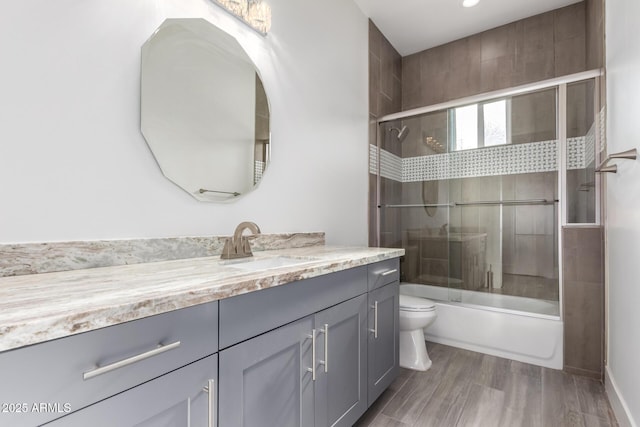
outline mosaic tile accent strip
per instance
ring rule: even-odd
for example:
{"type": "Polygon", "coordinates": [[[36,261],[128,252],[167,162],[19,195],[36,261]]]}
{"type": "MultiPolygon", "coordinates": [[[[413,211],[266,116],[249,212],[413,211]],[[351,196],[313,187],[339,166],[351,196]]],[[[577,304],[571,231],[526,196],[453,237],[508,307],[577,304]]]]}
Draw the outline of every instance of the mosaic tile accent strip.
{"type": "MultiPolygon", "coordinates": [[[[382,149],[381,176],[401,182],[411,182],[502,175],[558,171],[558,141],[550,140],[524,144],[507,145],[424,156],[400,158],[382,149]]],[[[583,169],[594,160],[595,152],[595,127],[588,136],[567,139],[567,169],[583,169]]],[[[370,172],[375,174],[377,165],[376,147],[370,145],[370,172]]]]}
{"type": "Polygon", "coordinates": [[[389,152],[385,150],[381,150],[381,159],[380,163],[381,173],[382,176],[390,179],[398,181],[402,180],[403,168],[403,159],[400,157],[389,152]]]}
{"type": "Polygon", "coordinates": [[[557,170],[557,145],[555,141],[542,141],[534,143],[504,146],[462,151],[403,159],[403,182],[410,182],[461,178],[541,172],[557,170]]]}
{"type": "Polygon", "coordinates": [[[594,122],[585,137],[584,150],[585,151],[584,166],[585,168],[593,164],[595,168],[596,141],[596,123],[594,122]]]}
{"type": "Polygon", "coordinates": [[[378,151],[377,147],[371,144],[369,144],[369,173],[376,175],[377,175],[377,163],[378,151]]]}
{"type": "Polygon", "coordinates": [[[255,161],[254,174],[254,185],[258,183],[262,178],[264,172],[265,166],[265,162],[259,161],[255,161]]]}
{"type": "MultiPolygon", "coordinates": [[[[385,150],[381,150],[381,158],[380,162],[381,176],[390,179],[400,182],[402,182],[403,168],[403,159],[385,150]]],[[[371,174],[377,174],[377,147],[370,144],[370,157],[369,169],[371,174]]]]}
{"type": "MultiPolygon", "coordinates": [[[[64,242],[9,244],[0,244],[0,277],[114,266],[173,260],[216,256],[221,254],[227,236],[205,236],[201,237],[189,237],[141,239],[64,242]]],[[[312,233],[260,234],[253,239],[251,244],[254,252],[267,250],[311,247],[325,244],[325,236],[323,232],[312,233]]]]}
{"type": "Polygon", "coordinates": [[[585,137],[578,138],[567,138],[567,168],[571,170],[574,169],[581,169],[585,167],[585,137]]]}

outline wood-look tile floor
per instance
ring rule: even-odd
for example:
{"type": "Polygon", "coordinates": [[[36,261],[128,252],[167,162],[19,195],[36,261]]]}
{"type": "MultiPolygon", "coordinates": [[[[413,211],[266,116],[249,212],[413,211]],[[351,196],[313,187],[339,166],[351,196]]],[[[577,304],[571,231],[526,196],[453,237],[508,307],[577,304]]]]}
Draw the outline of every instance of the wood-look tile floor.
{"type": "Polygon", "coordinates": [[[425,372],[402,369],[398,378],[378,399],[355,425],[359,427],[421,427],[425,426],[452,427],[456,426],[507,427],[531,426],[548,427],[574,426],[579,427],[618,426],[605,394],[604,387],[600,382],[558,371],[433,343],[427,343],[428,352],[433,362],[431,369],[425,372]]]}

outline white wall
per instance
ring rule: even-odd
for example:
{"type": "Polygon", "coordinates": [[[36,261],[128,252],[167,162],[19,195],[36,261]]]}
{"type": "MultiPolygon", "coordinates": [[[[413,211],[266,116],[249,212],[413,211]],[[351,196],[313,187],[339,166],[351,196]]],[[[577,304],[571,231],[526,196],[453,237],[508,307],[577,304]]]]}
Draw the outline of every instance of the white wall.
{"type": "MultiPolygon", "coordinates": [[[[607,371],[609,375],[608,392],[615,399],[615,394],[625,403],[632,426],[640,422],[640,276],[638,263],[640,259],[640,161],[618,160],[618,174],[607,176],[608,283],[609,289],[608,316],[608,364],[607,371]]],[[[608,128],[607,133],[608,153],[640,147],[640,34],[637,30],[637,20],[640,15],[640,2],[636,0],[608,0],[606,4],[606,48],[608,128]]]]}
{"type": "Polygon", "coordinates": [[[328,243],[367,245],[368,142],[367,131],[368,20],[351,0],[325,0],[317,2],[293,0],[268,0],[273,12],[272,32],[264,39],[206,0],[81,0],[22,0],[1,3],[0,13],[0,243],[229,234],[241,220],[253,220],[266,232],[326,231],[328,243]],[[208,204],[197,201],[163,177],[139,130],[140,47],[156,28],[167,18],[203,17],[236,36],[261,71],[272,110],[272,162],[258,189],[232,204],[208,204]]]}

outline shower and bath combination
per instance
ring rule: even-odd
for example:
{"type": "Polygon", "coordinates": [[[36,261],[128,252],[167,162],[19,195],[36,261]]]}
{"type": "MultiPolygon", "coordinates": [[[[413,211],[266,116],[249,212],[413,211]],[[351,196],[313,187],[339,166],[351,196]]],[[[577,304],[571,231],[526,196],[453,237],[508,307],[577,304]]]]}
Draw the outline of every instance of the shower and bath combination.
{"type": "MultiPolygon", "coordinates": [[[[372,216],[375,226],[371,240],[384,247],[403,247],[406,253],[401,264],[401,294],[427,299],[436,303],[438,320],[423,331],[427,340],[444,343],[556,369],[563,367],[563,287],[562,230],[572,227],[596,227],[600,224],[599,179],[595,172],[612,172],[616,169],[600,159],[603,111],[598,99],[600,73],[595,71],[543,82],[534,87],[519,87],[395,113],[378,118],[377,146],[369,148],[378,162],[370,162],[377,181],[372,197],[376,202],[372,216]]],[[[613,159],[633,157],[634,152],[610,155],[613,159]]]]}

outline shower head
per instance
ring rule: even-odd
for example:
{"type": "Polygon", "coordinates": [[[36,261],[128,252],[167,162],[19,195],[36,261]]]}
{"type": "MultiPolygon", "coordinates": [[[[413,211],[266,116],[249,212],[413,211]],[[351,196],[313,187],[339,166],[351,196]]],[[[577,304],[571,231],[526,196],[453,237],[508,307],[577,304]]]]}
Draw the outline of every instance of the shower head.
{"type": "Polygon", "coordinates": [[[398,142],[402,143],[404,139],[405,139],[409,132],[409,128],[405,125],[406,126],[402,126],[402,128],[396,128],[394,127],[389,129],[389,132],[394,131],[394,130],[398,132],[397,136],[398,142]]]}
{"type": "Polygon", "coordinates": [[[405,139],[409,132],[409,128],[405,125],[400,130],[397,137],[400,142],[401,142],[405,139]]]}

